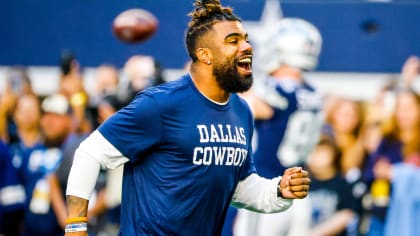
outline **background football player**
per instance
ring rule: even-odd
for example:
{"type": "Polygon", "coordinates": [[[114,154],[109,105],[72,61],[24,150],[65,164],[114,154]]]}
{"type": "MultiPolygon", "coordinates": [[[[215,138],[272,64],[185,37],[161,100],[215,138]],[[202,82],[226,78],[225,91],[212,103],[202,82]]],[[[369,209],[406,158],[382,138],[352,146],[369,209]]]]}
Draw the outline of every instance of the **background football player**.
{"type": "MultiPolygon", "coordinates": [[[[254,147],[254,159],[257,170],[260,175],[267,178],[272,178],[282,173],[287,167],[303,164],[319,138],[323,121],[321,110],[322,104],[322,96],[304,80],[304,72],[315,69],[321,49],[322,41],[320,33],[316,27],[303,19],[295,18],[283,18],[274,25],[273,31],[268,33],[266,38],[260,45],[256,45],[254,67],[257,71],[255,83],[251,91],[243,95],[251,107],[255,118],[254,147]]],[[[298,210],[300,201],[296,201],[295,206],[282,214],[266,215],[258,214],[243,210],[238,213],[234,231],[236,235],[284,235],[293,234],[294,227],[289,225],[295,214],[298,210]]],[[[296,235],[303,235],[296,231],[296,235]]]]}

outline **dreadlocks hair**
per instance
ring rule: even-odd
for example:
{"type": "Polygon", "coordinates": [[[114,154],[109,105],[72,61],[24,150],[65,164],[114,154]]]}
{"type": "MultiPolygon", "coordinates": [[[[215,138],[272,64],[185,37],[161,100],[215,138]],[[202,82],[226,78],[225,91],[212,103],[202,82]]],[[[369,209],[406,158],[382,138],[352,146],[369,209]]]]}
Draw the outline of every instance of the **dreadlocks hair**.
{"type": "Polygon", "coordinates": [[[232,8],[228,7],[223,7],[220,2],[220,0],[195,0],[194,6],[194,10],[187,15],[191,17],[191,19],[186,32],[186,44],[189,55],[194,63],[198,59],[195,53],[197,47],[197,43],[198,39],[211,29],[214,24],[218,22],[227,21],[241,21],[241,19],[233,14],[232,8]]]}

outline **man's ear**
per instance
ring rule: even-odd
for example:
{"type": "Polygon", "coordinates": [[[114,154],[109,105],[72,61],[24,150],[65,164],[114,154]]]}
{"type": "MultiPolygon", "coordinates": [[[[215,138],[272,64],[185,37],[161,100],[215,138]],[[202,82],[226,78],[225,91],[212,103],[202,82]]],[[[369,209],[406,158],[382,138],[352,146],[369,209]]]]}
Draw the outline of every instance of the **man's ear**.
{"type": "Polygon", "coordinates": [[[212,53],[210,49],[209,48],[205,48],[201,47],[202,48],[197,48],[196,53],[196,55],[199,61],[205,64],[206,64],[210,65],[212,60],[212,53]]]}

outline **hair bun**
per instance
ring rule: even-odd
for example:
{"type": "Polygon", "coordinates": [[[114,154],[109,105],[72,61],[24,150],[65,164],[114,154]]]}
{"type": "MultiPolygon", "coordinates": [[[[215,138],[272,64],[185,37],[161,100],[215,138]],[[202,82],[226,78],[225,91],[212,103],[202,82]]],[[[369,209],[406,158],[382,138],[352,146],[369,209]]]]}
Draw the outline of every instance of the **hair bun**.
{"type": "Polygon", "coordinates": [[[209,9],[216,7],[221,7],[221,3],[220,0],[197,0],[196,3],[196,4],[200,4],[200,5],[205,7],[209,9]]]}
{"type": "Polygon", "coordinates": [[[200,17],[209,17],[210,15],[223,12],[221,4],[219,0],[197,0],[194,4],[195,8],[194,15],[196,17],[202,18],[200,17]]]}
{"type": "Polygon", "coordinates": [[[216,11],[220,11],[222,7],[220,1],[218,0],[203,0],[202,2],[204,6],[208,11],[210,13],[216,11]]]}

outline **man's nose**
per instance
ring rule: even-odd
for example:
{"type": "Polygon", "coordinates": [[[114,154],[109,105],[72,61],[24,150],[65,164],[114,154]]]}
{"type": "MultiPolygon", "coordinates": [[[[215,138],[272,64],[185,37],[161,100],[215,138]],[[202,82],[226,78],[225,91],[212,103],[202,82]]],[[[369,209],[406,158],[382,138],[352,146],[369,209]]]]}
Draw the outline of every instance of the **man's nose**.
{"type": "Polygon", "coordinates": [[[243,40],[240,46],[240,50],[243,51],[247,51],[252,53],[253,52],[253,48],[250,42],[245,40],[243,40]]]}

